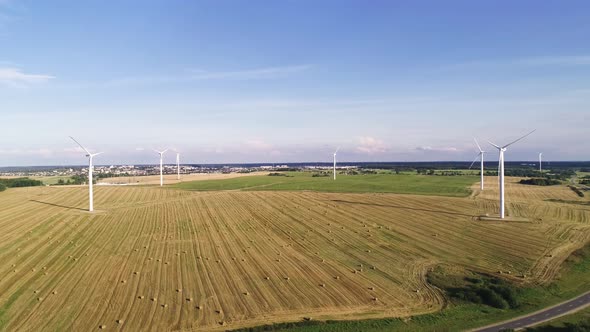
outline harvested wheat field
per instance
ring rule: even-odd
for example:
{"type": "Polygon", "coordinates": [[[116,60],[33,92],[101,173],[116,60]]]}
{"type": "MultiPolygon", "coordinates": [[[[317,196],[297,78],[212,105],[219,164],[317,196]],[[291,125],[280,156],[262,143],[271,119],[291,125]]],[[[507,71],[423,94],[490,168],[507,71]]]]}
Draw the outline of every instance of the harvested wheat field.
{"type": "Polygon", "coordinates": [[[94,329],[135,331],[202,330],[221,330],[281,321],[301,320],[305,317],[341,319],[411,315],[439,310],[445,304],[442,295],[425,283],[425,272],[436,264],[449,264],[491,273],[505,272],[503,276],[527,282],[543,282],[550,279],[568,254],[588,241],[590,225],[590,206],[551,202],[544,199],[576,200],[575,194],[552,187],[526,187],[511,183],[507,188],[508,212],[531,218],[529,222],[481,222],[475,217],[498,209],[493,189],[464,198],[384,194],[346,194],[340,193],[239,191],[193,192],[154,187],[98,187],[95,192],[96,213],[85,213],[87,190],[83,187],[52,187],[11,189],[0,195],[0,330],[58,331],[65,330],[85,331],[94,329]]]}
{"type": "MultiPolygon", "coordinates": [[[[176,174],[168,174],[164,175],[164,184],[170,184],[192,181],[201,181],[214,180],[229,179],[248,176],[259,176],[268,174],[268,172],[252,172],[248,173],[202,173],[182,174],[179,180],[176,174]]],[[[138,176],[116,177],[106,178],[100,179],[99,184],[114,184],[153,185],[160,184],[160,175],[149,175],[147,176],[138,176]]]]}

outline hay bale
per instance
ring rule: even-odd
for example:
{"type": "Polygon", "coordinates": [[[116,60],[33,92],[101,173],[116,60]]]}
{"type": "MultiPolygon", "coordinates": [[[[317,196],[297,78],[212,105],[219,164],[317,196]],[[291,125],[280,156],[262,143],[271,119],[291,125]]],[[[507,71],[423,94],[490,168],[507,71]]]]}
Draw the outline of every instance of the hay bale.
{"type": "Polygon", "coordinates": [[[303,317],[303,320],[307,321],[311,321],[313,319],[310,317],[303,317]]]}
{"type": "Polygon", "coordinates": [[[221,314],[222,311],[219,309],[218,309],[214,311],[216,312],[214,313],[221,314]]]}
{"type": "Polygon", "coordinates": [[[327,286],[323,283],[319,285],[321,286],[319,287],[323,287],[327,286]]]}
{"type": "Polygon", "coordinates": [[[196,309],[200,310],[204,307],[202,305],[198,305],[197,304],[196,309]]]}
{"type": "Polygon", "coordinates": [[[373,297],[372,300],[376,302],[378,301],[378,298],[377,297],[373,297]]]}
{"type": "Polygon", "coordinates": [[[335,276],[334,279],[339,280],[340,278],[340,276],[335,276]]]}
{"type": "Polygon", "coordinates": [[[193,300],[193,298],[189,297],[190,298],[186,298],[187,303],[188,302],[192,302],[193,300]]]}
{"type": "Polygon", "coordinates": [[[138,271],[133,271],[135,272],[132,274],[137,275],[140,273],[138,271]]]}
{"type": "Polygon", "coordinates": [[[288,277],[284,277],[284,279],[288,281],[289,280],[291,279],[288,277]]]}
{"type": "Polygon", "coordinates": [[[37,300],[37,301],[41,301],[44,299],[42,297],[38,297],[37,300]]]}
{"type": "Polygon", "coordinates": [[[157,301],[157,298],[156,297],[152,297],[151,300],[153,302],[157,301]]]}
{"type": "Polygon", "coordinates": [[[124,321],[121,319],[117,319],[119,320],[116,320],[117,325],[118,324],[122,324],[124,321]]]}
{"type": "Polygon", "coordinates": [[[121,283],[126,283],[126,280],[121,280],[121,283]]]}
{"type": "Polygon", "coordinates": [[[163,308],[167,308],[168,306],[168,304],[162,304],[161,307],[163,308]]]}
{"type": "Polygon", "coordinates": [[[249,292],[247,291],[243,293],[243,295],[248,296],[249,294],[249,292]]]}
{"type": "Polygon", "coordinates": [[[372,291],[376,290],[375,289],[375,287],[369,287],[368,289],[372,291]]]}
{"type": "Polygon", "coordinates": [[[266,276],[265,279],[266,280],[270,280],[270,277],[266,276]]]}
{"type": "Polygon", "coordinates": [[[56,295],[57,293],[57,291],[55,290],[51,292],[53,293],[51,294],[56,295]]]}
{"type": "Polygon", "coordinates": [[[182,289],[178,288],[180,289],[176,289],[177,294],[178,293],[182,292],[182,289]]]}
{"type": "Polygon", "coordinates": [[[142,295],[141,295],[137,297],[140,299],[144,299],[146,297],[142,295]]]}
{"type": "Polygon", "coordinates": [[[99,325],[99,329],[106,329],[107,326],[103,324],[104,325],[99,325]]]}

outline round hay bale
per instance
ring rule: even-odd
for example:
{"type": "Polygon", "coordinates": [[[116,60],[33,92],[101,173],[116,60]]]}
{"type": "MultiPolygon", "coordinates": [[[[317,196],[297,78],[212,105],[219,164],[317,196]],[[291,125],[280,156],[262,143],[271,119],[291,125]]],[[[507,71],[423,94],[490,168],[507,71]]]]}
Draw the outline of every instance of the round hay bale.
{"type": "Polygon", "coordinates": [[[119,320],[116,320],[117,325],[118,324],[122,324],[124,321],[121,319],[117,319],[119,320]]]}
{"type": "Polygon", "coordinates": [[[99,329],[106,329],[107,326],[103,324],[104,325],[99,325],[99,329]]]}
{"type": "Polygon", "coordinates": [[[176,289],[177,294],[178,293],[182,292],[182,289],[178,288],[180,289],[176,289]]]}
{"type": "Polygon", "coordinates": [[[202,309],[202,305],[198,305],[197,304],[196,309],[201,310],[202,309]]]}

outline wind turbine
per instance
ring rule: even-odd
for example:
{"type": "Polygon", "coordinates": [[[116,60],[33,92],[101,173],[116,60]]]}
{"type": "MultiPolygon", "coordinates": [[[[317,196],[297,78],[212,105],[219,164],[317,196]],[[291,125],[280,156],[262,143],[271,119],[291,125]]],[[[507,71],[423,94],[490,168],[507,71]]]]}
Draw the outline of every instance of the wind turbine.
{"type": "Polygon", "coordinates": [[[504,153],[509,146],[523,139],[533,133],[536,129],[527,134],[503,146],[499,146],[493,143],[488,141],[488,142],[499,150],[499,169],[498,174],[499,178],[500,204],[500,215],[501,219],[505,219],[505,215],[504,184],[504,153]]]}
{"type": "Polygon", "coordinates": [[[543,155],[542,151],[540,154],[539,152],[539,172],[542,172],[542,153],[543,155]]]}
{"type": "Polygon", "coordinates": [[[180,154],[178,151],[176,154],[177,173],[177,180],[180,180],[180,154]]]}
{"type": "Polygon", "coordinates": [[[336,159],[337,153],[339,149],[339,146],[334,153],[333,156],[333,179],[336,180],[336,159]]]}
{"type": "Polygon", "coordinates": [[[483,190],[484,188],[484,157],[485,151],[482,150],[482,149],[475,138],[474,139],[474,140],[480,152],[479,153],[474,160],[470,166],[469,168],[470,170],[477,159],[477,158],[481,157],[481,168],[480,175],[481,181],[480,179],[481,184],[480,185],[480,189],[483,190]]]}
{"type": "Polygon", "coordinates": [[[163,186],[163,154],[169,149],[162,150],[164,151],[159,151],[154,149],[154,151],[158,153],[160,156],[160,186],[163,186]]]}
{"type": "Polygon", "coordinates": [[[71,136],[68,136],[77,144],[87,153],[85,157],[89,157],[88,179],[89,187],[89,212],[93,212],[93,162],[93,158],[98,155],[104,153],[102,152],[92,154],[83,146],[71,136]]]}

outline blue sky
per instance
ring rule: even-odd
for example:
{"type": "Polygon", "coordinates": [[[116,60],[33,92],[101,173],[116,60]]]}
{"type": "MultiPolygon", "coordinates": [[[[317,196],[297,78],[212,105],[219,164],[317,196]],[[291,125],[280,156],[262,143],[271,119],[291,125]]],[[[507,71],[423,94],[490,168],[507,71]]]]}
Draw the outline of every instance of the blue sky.
{"type": "Polygon", "coordinates": [[[506,160],[535,160],[541,150],[547,160],[589,160],[590,96],[590,3],[586,1],[170,1],[46,1],[0,0],[0,166],[82,164],[86,160],[67,135],[72,135],[92,150],[106,152],[96,163],[116,164],[157,162],[157,156],[151,149],[168,147],[180,150],[186,163],[330,161],[332,150],[340,146],[339,160],[348,161],[472,160],[476,150],[471,137],[503,144],[535,128],[537,132],[508,151],[506,160]]]}

